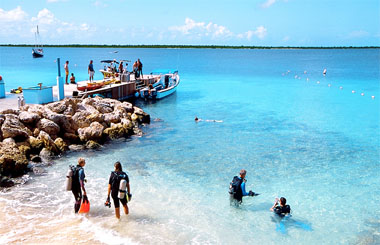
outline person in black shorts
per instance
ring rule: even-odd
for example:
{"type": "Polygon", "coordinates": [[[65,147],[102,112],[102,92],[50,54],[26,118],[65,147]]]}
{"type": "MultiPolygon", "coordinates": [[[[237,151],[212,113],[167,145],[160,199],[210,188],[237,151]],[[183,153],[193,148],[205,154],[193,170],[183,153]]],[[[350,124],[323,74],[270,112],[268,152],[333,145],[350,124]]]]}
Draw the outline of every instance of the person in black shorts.
{"type": "Polygon", "coordinates": [[[105,205],[109,205],[110,201],[110,194],[112,198],[115,208],[115,212],[116,218],[120,219],[120,205],[119,200],[122,204],[124,209],[125,214],[128,215],[129,211],[128,205],[127,204],[132,195],[130,193],[129,177],[126,173],[122,171],[122,166],[120,162],[116,162],[114,165],[115,169],[115,171],[111,172],[110,179],[109,177],[108,192],[108,196],[105,205]],[[119,196],[119,188],[121,179],[125,179],[127,183],[126,186],[126,192],[123,199],[119,199],[118,194],[119,196]]]}

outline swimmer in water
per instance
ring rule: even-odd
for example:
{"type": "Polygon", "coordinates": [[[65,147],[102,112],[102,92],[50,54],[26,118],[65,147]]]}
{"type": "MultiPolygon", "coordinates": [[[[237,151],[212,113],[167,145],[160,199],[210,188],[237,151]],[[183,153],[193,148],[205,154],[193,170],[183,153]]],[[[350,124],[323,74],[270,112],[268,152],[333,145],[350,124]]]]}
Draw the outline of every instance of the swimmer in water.
{"type": "Polygon", "coordinates": [[[221,123],[224,121],[220,120],[203,120],[199,118],[196,116],[195,117],[195,122],[205,121],[206,122],[214,122],[221,123]]]}

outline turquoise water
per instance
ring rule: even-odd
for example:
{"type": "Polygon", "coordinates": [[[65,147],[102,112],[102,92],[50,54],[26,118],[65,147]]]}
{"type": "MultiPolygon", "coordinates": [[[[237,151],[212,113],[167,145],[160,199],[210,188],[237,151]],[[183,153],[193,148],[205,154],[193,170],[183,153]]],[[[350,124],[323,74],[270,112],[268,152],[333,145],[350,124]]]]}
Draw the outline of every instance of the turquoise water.
{"type": "MultiPolygon", "coordinates": [[[[82,239],[80,233],[86,231],[85,243],[98,243],[188,244],[192,243],[211,244],[249,243],[254,244],[332,244],[379,243],[380,221],[379,202],[380,160],[380,49],[342,50],[276,50],[118,49],[119,53],[112,53],[113,49],[46,48],[44,59],[31,59],[30,48],[1,48],[0,71],[8,88],[33,86],[40,81],[53,86],[57,72],[55,59],[60,56],[62,65],[66,59],[70,61],[70,69],[80,81],[86,79],[88,60],[93,59],[97,69],[101,68],[99,61],[108,58],[142,60],[145,73],[157,68],[174,68],[179,70],[181,82],[176,94],[155,103],[137,103],[154,118],[161,118],[142,128],[145,135],[107,145],[102,150],[67,154],[46,168],[46,173],[40,177],[30,173],[25,184],[0,194],[0,207],[9,214],[1,221],[0,242],[35,241],[53,242],[62,241],[76,243],[82,239]],[[114,219],[113,209],[104,208],[109,174],[115,161],[120,161],[130,176],[133,198],[130,204],[130,215],[119,222],[114,219]],[[73,164],[80,155],[86,158],[87,191],[91,202],[91,213],[87,216],[72,215],[73,196],[62,189],[68,164],[73,164]],[[242,167],[247,169],[247,187],[262,195],[246,199],[240,208],[230,207],[227,192],[229,183],[242,167]],[[278,224],[269,210],[276,196],[285,196],[293,211],[291,219],[278,224]],[[224,122],[194,122],[194,116],[207,120],[221,120],[224,122]],[[321,75],[326,67],[326,76],[321,75]]],[[[102,78],[97,71],[95,78],[102,78]]]]}

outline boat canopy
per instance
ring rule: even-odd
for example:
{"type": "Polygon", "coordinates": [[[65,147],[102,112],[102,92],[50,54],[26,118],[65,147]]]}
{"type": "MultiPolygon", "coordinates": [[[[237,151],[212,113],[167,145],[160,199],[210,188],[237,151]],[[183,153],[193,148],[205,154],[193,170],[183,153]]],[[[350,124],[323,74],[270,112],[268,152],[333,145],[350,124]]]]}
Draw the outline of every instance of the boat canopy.
{"type": "Polygon", "coordinates": [[[154,70],[150,73],[153,74],[173,74],[178,72],[177,70],[169,69],[158,69],[154,70]]]}
{"type": "Polygon", "coordinates": [[[114,63],[112,62],[119,64],[117,63],[120,63],[115,60],[103,60],[99,62],[104,63],[114,63]]]}

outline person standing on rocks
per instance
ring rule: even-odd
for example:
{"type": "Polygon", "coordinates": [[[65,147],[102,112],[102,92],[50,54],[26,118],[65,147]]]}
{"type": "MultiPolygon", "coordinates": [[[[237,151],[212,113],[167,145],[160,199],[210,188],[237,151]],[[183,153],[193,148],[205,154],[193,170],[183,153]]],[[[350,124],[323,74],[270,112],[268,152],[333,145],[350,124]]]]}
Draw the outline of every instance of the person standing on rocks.
{"type": "Polygon", "coordinates": [[[81,205],[82,195],[82,190],[83,192],[83,196],[86,196],[86,191],[84,186],[85,180],[85,175],[83,167],[84,167],[86,163],[84,158],[78,158],[78,163],[73,172],[72,181],[72,192],[74,196],[75,200],[75,204],[74,209],[77,214],[79,210],[81,205]]]}

